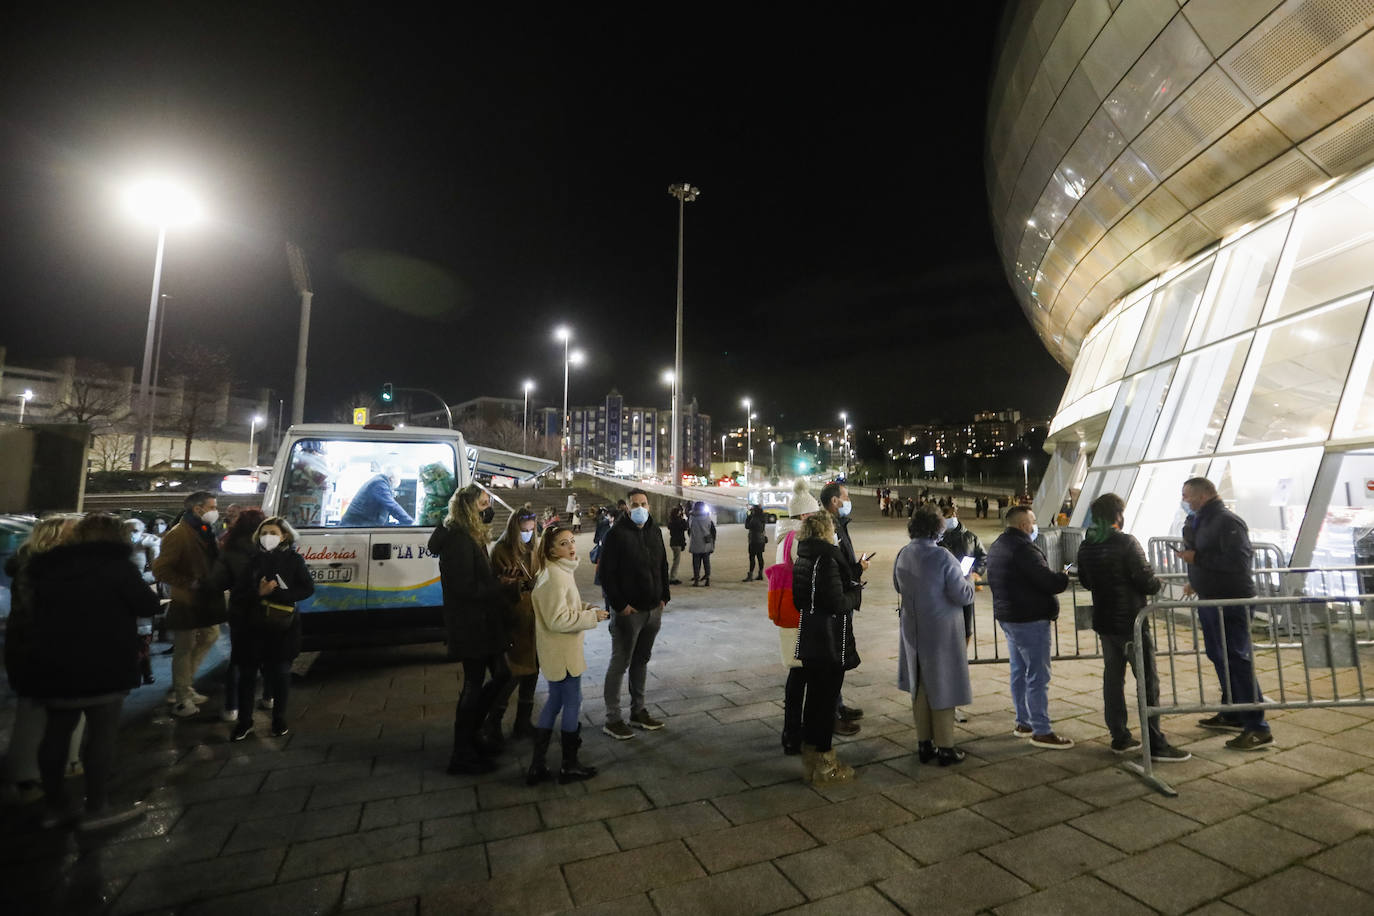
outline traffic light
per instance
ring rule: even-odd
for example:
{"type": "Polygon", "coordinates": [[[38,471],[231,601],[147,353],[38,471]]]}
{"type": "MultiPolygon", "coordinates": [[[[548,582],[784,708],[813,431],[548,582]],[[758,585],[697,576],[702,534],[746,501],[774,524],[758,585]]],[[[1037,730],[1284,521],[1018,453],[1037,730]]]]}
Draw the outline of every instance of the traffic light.
{"type": "Polygon", "coordinates": [[[384,403],[391,403],[394,399],[394,387],[392,382],[387,382],[382,385],[380,396],[380,400],[384,403]]]}

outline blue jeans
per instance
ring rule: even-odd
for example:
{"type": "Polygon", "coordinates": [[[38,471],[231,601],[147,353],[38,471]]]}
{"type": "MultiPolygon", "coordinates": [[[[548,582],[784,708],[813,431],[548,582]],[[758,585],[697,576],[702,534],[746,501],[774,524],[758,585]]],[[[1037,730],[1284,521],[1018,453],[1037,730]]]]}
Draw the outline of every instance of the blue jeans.
{"type": "MultiPolygon", "coordinates": [[[[1218,607],[1198,606],[1198,623],[1202,631],[1206,655],[1214,664],[1222,690],[1223,704],[1259,702],[1259,695],[1253,669],[1250,630],[1250,607],[1218,607]]],[[[1247,730],[1268,731],[1269,727],[1261,710],[1249,710],[1224,713],[1223,717],[1239,724],[1247,730]]]]}
{"type": "Polygon", "coordinates": [[[573,732],[577,730],[582,698],[581,687],[581,677],[569,675],[560,680],[548,682],[548,698],[537,719],[537,727],[541,729],[552,729],[561,709],[561,732],[573,732]]]}
{"type": "Polygon", "coordinates": [[[1049,734],[1052,730],[1048,710],[1048,688],[1051,672],[1051,621],[1016,622],[998,621],[1006,637],[1010,667],[1010,689],[1016,713],[1017,724],[1030,726],[1035,735],[1049,734]]]}

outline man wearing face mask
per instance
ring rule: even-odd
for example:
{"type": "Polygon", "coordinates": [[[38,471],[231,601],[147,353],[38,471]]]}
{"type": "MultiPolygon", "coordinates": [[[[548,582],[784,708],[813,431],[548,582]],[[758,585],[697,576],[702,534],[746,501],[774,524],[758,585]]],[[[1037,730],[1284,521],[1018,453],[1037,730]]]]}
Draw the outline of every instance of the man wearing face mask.
{"type": "MultiPolygon", "coordinates": [[[[1187,513],[1182,532],[1186,548],[1178,554],[1188,566],[1189,586],[1199,599],[1251,598],[1256,594],[1252,574],[1253,551],[1246,522],[1225,507],[1213,483],[1204,477],[1187,479],[1182,487],[1182,505],[1187,513]]],[[[1257,703],[1263,698],[1255,680],[1250,633],[1251,608],[1247,606],[1216,607],[1200,606],[1197,614],[1207,656],[1213,662],[1222,690],[1222,703],[1257,703]]],[[[1261,709],[1223,713],[1198,721],[1203,728],[1240,733],[1225,743],[1229,749],[1245,751],[1259,750],[1273,743],[1272,733],[1261,709]]]]}
{"type": "Polygon", "coordinates": [[[1050,570],[1044,555],[1034,543],[1039,532],[1034,513],[1029,507],[1017,505],[1006,512],[1007,527],[989,549],[987,559],[987,576],[992,592],[995,618],[1005,634],[1010,665],[1010,687],[1016,713],[1014,736],[1030,739],[1035,746],[1053,749],[1066,749],[1074,746],[1071,739],[1059,736],[1052,730],[1048,710],[1048,692],[1054,621],[1058,619],[1059,607],[1055,596],[1068,588],[1068,575],[1050,570]]]}
{"type": "Polygon", "coordinates": [[[173,635],[173,688],[168,698],[173,704],[172,713],[179,717],[195,716],[207,698],[193,690],[194,676],[219,634],[219,624],[228,619],[223,591],[212,587],[210,572],[218,551],[214,530],[218,517],[216,494],[206,491],[198,491],[187,496],[184,502],[185,511],[179,523],[163,537],[160,552],[152,567],[155,578],[169,586],[171,598],[166,617],[166,625],[173,635]]]}
{"type": "MultiPolygon", "coordinates": [[[[832,518],[836,534],[836,543],[848,568],[848,577],[851,582],[861,582],[863,574],[869,567],[869,558],[856,556],[848,529],[852,507],[847,487],[839,482],[830,482],[821,489],[820,504],[832,518]]],[[[845,705],[842,694],[837,701],[837,719],[834,733],[846,736],[851,736],[861,731],[857,721],[863,717],[863,709],[845,705]]]]}
{"type": "Polygon", "coordinates": [[[634,732],[621,715],[621,682],[628,668],[631,703],[630,725],[649,731],[663,729],[664,723],[650,716],[645,706],[644,696],[648,662],[661,624],[662,611],[669,599],[667,555],[661,531],[649,512],[647,493],[635,488],[629,492],[628,512],[617,517],[602,543],[599,564],[600,583],[605,593],[611,612],[612,655],[604,679],[605,721],[603,733],[619,740],[634,738],[634,732]]]}

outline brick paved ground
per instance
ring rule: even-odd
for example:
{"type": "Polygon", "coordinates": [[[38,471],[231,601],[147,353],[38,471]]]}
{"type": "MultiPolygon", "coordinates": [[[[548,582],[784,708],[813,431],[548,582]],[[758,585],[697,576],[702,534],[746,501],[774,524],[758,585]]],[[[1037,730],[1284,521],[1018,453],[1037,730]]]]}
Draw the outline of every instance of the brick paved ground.
{"type": "MultiPolygon", "coordinates": [[[[861,506],[853,531],[859,548],[879,550],[857,631],[863,665],[846,680],[846,699],[866,710],[861,734],[839,744],[841,757],[860,768],[854,785],[818,791],[799,782],[800,762],[779,753],[782,673],[760,583],[741,584],[745,563],[742,529],[722,528],[712,589],[678,588],[651,664],[650,699],[669,728],[620,743],[601,735],[600,678],[610,651],[605,628],[589,633],[583,759],[603,769],[590,783],[524,787],[527,744],[513,744],[498,772],[482,778],[445,776],[458,677],[434,646],[324,655],[293,689],[293,736],[229,745],[213,699],[202,720],[171,721],[158,702],[166,681],[133,697],[122,741],[121,789],[148,800],[150,815],[134,827],[93,838],[32,828],[33,810],[0,814],[0,905],[6,912],[219,913],[544,913],[575,909],[601,913],[915,912],[1078,913],[1374,913],[1374,709],[1274,714],[1277,748],[1257,755],[1233,753],[1186,717],[1166,721],[1166,731],[1195,758],[1166,770],[1180,796],[1165,799],[1120,769],[1103,738],[1098,661],[1057,662],[1051,694],[1058,729],[1080,743],[1070,752],[1036,750],[1012,737],[1005,666],[975,665],[971,720],[959,731],[968,762],[946,770],[917,764],[908,702],[894,686],[896,642],[890,570],[904,527],[861,506]]],[[[980,620],[991,618],[987,591],[978,594],[980,620]]],[[[980,653],[991,652],[991,628],[984,627],[980,653]]]]}

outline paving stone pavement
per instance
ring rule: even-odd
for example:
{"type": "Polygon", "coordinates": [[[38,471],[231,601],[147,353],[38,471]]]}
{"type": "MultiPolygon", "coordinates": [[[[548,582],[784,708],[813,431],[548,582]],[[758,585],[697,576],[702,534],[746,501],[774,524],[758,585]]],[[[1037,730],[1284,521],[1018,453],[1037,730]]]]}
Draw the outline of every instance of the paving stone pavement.
{"type": "MultiPolygon", "coordinates": [[[[746,559],[742,528],[722,525],[711,588],[677,587],[650,664],[649,707],[668,727],[621,743],[602,735],[601,681],[611,644],[604,627],[587,634],[583,759],[602,769],[589,783],[525,787],[528,743],[509,742],[500,770],[483,778],[445,775],[459,675],[435,645],[325,654],[292,687],[292,736],[278,740],[264,735],[230,746],[214,699],[196,720],[172,720],[146,687],[130,704],[121,740],[119,793],[147,800],[150,815],[125,829],[92,836],[37,829],[32,808],[0,811],[0,909],[7,913],[376,914],[597,912],[631,914],[866,913],[1374,913],[1374,708],[1274,713],[1276,749],[1256,754],[1233,753],[1187,716],[1165,721],[1166,733],[1196,756],[1166,771],[1180,796],[1159,796],[1118,767],[1101,720],[1099,661],[1056,662],[1051,707],[1058,730],[1080,741],[1072,751],[1038,750],[1014,738],[1004,664],[973,665],[974,701],[957,740],[971,754],[964,765],[945,769],[917,764],[908,699],[895,688],[896,620],[889,573],[905,529],[857,499],[854,543],[877,554],[856,629],[863,665],[846,678],[845,700],[866,710],[861,733],[836,745],[859,772],[853,785],[818,789],[801,784],[799,760],[780,754],[782,679],[777,638],[765,615],[763,583],[740,583],[746,559]]],[[[995,651],[989,594],[977,594],[980,656],[995,651]]],[[[1091,634],[1060,627],[1061,646],[1092,646],[1091,634]]],[[[588,599],[596,594],[585,564],[578,577],[588,599]]],[[[988,541],[999,532],[995,521],[975,527],[988,541]]]]}

